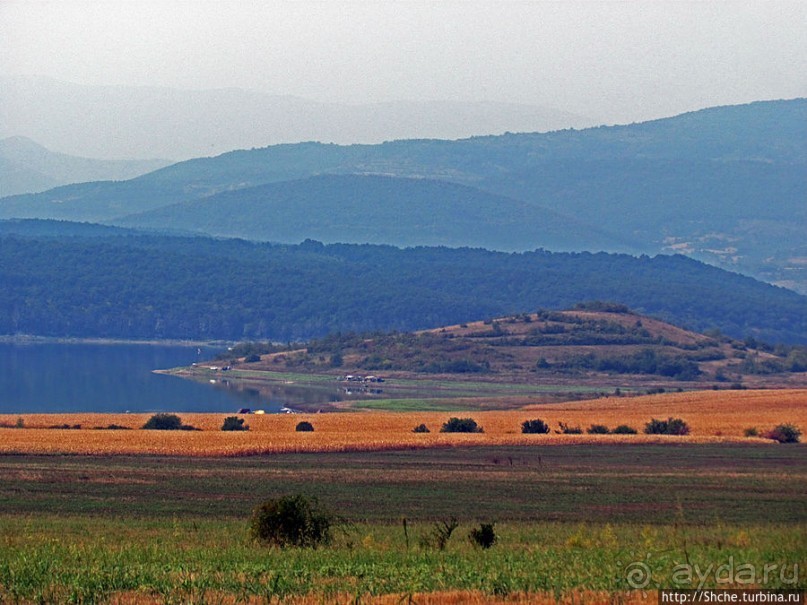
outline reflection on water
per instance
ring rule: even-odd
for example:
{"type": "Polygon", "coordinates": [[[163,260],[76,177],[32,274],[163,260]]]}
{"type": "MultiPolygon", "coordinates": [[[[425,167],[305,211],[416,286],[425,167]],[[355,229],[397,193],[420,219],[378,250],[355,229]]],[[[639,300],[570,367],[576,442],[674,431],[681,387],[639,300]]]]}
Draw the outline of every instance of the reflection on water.
{"type": "Polygon", "coordinates": [[[309,411],[327,410],[331,404],[356,397],[343,392],[337,383],[315,384],[287,384],[271,382],[236,382],[225,378],[214,381],[210,386],[222,391],[237,395],[241,401],[250,402],[251,406],[244,404],[251,409],[263,409],[268,412],[277,411],[281,408],[299,409],[309,411]]]}
{"type": "Polygon", "coordinates": [[[268,412],[278,411],[281,405],[272,404],[259,393],[224,389],[212,389],[207,385],[151,372],[155,370],[185,365],[214,356],[218,349],[170,345],[33,343],[29,344],[0,343],[0,413],[139,412],[232,412],[241,407],[260,407],[268,412]]]}
{"type": "MultiPolygon", "coordinates": [[[[321,411],[332,411],[337,403],[347,401],[382,399],[427,399],[445,397],[477,396],[479,393],[462,385],[424,387],[408,381],[399,380],[375,383],[354,383],[335,377],[329,379],[297,377],[297,381],[273,379],[270,374],[263,380],[240,377],[236,380],[224,372],[218,373],[192,377],[192,379],[219,389],[238,393],[243,399],[248,397],[257,402],[268,402],[274,411],[279,407],[286,407],[296,411],[314,412],[321,411]]],[[[248,407],[254,410],[256,404],[248,407]]]]}

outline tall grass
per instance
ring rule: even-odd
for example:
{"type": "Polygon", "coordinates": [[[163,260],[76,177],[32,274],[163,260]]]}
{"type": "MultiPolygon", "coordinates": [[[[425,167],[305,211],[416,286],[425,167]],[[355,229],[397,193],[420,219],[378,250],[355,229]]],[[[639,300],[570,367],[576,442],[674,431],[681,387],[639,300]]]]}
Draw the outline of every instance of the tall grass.
{"type": "MultiPolygon", "coordinates": [[[[466,539],[471,524],[459,526],[444,552],[407,541],[399,525],[358,524],[339,537],[332,546],[318,549],[269,549],[256,546],[246,536],[246,522],[173,519],[163,521],[48,517],[38,518],[0,517],[0,602],[47,602],[100,603],[124,594],[146,595],[158,602],[225,602],[280,599],[294,595],[316,594],[325,599],[339,595],[377,595],[451,591],[475,591],[500,597],[520,593],[550,593],[561,595],[580,590],[616,592],[629,590],[625,568],[634,561],[646,562],[652,570],[654,586],[675,586],[672,569],[688,560],[706,567],[734,561],[734,565],[799,564],[803,570],[807,555],[807,527],[802,525],[741,527],[718,524],[698,527],[545,523],[497,524],[498,544],[484,551],[466,539]]],[[[765,588],[805,588],[804,577],[794,587],[775,575],[765,588]]],[[[425,523],[409,525],[411,537],[427,534],[432,525],[425,523]]],[[[707,586],[719,586],[713,577],[707,586]]]]}

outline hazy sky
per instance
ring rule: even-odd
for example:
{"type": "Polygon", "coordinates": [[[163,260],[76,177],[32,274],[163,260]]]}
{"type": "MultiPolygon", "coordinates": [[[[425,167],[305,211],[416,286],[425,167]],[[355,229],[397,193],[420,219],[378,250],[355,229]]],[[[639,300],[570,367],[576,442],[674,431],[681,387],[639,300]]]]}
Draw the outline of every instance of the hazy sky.
{"type": "Polygon", "coordinates": [[[0,74],[35,74],[86,84],[151,85],[193,89],[236,87],[321,100],[359,103],[394,100],[491,100],[550,106],[610,121],[640,120],[712,105],[748,102],[752,100],[807,96],[807,1],[756,1],[671,2],[663,0],[622,2],[470,1],[293,1],[63,0],[0,0],[0,74]]]}

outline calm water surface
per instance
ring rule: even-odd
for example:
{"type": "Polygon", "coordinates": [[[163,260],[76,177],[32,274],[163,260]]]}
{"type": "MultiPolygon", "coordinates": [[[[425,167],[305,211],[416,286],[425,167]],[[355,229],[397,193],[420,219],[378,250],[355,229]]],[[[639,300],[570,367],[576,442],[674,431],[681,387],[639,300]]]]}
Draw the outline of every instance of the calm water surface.
{"type": "Polygon", "coordinates": [[[156,369],[165,369],[211,358],[217,353],[215,349],[171,345],[110,344],[67,344],[45,343],[23,344],[0,343],[0,413],[138,412],[234,412],[241,407],[260,408],[269,412],[278,411],[286,402],[266,397],[256,391],[228,389],[152,373],[156,369]]]}

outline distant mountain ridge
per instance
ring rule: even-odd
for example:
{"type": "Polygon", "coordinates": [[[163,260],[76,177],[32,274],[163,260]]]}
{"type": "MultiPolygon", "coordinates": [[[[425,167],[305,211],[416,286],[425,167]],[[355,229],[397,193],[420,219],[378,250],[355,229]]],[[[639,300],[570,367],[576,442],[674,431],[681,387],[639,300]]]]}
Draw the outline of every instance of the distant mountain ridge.
{"type": "Polygon", "coordinates": [[[66,184],[105,180],[127,180],[156,170],[172,163],[168,160],[105,160],[77,157],[51,151],[26,137],[15,136],[0,140],[0,197],[45,191],[66,184]]]}
{"type": "MultiPolygon", "coordinates": [[[[63,187],[38,195],[0,199],[0,217],[29,217],[118,222],[136,226],[136,215],[174,204],[209,198],[195,218],[197,228],[204,212],[225,213],[214,204],[232,202],[237,194],[217,194],[323,175],[381,176],[451,182],[515,201],[502,206],[515,222],[524,203],[536,208],[534,215],[522,227],[537,234],[529,248],[548,247],[569,250],[600,249],[618,251],[630,242],[633,250],[646,253],[679,252],[807,293],[807,178],[807,98],[707,109],[647,123],[554,132],[476,137],[457,141],[411,140],[372,145],[295,144],[232,152],[216,157],[185,161],[123,183],[93,183],[63,187]],[[554,213],[579,226],[544,238],[548,231],[535,221],[554,213]],[[603,234],[619,234],[610,247],[600,245],[603,234]],[[595,231],[579,225],[596,225],[595,231]]],[[[320,209],[308,218],[321,217],[317,233],[328,241],[337,241],[342,229],[326,230],[341,208],[320,209]]],[[[487,248],[513,250],[512,240],[503,236],[484,240],[487,248]]],[[[396,204],[395,190],[376,196],[378,204],[396,204]]],[[[403,226],[398,242],[413,241],[403,226]]],[[[499,216],[489,213],[486,219],[494,225],[499,216]]]]}
{"type": "Polygon", "coordinates": [[[413,101],[360,104],[323,103],[286,95],[273,95],[251,90],[235,89],[187,90],[153,87],[113,86],[88,86],[33,76],[0,76],[0,136],[25,135],[52,148],[82,156],[111,158],[152,157],[188,158],[215,155],[237,149],[314,140],[341,143],[377,143],[387,140],[429,137],[451,139],[481,134],[497,134],[509,131],[542,131],[594,125],[596,121],[552,108],[493,102],[413,101]]]}

